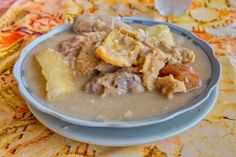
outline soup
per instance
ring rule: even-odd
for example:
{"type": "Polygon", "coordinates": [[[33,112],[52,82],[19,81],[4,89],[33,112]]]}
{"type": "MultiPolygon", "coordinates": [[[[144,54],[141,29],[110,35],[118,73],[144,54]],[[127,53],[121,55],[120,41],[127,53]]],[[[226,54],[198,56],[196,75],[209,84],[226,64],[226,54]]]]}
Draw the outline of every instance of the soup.
{"type": "MultiPolygon", "coordinates": [[[[75,35],[70,28],[53,36],[39,44],[29,53],[24,62],[23,68],[26,85],[36,99],[51,108],[61,113],[82,119],[105,121],[125,121],[145,119],[161,115],[179,108],[187,104],[197,98],[203,91],[206,87],[211,77],[211,66],[208,57],[202,49],[191,41],[177,34],[172,33],[177,46],[182,46],[192,50],[195,52],[196,58],[195,63],[191,64],[198,72],[202,82],[202,86],[196,90],[185,93],[181,93],[175,94],[173,99],[168,99],[160,94],[155,90],[151,92],[146,91],[142,93],[132,93],[121,95],[102,97],[99,95],[87,93],[82,90],[84,83],[89,80],[89,78],[78,75],[74,78],[75,85],[77,90],[69,94],[63,95],[50,100],[46,96],[46,81],[41,72],[41,68],[34,55],[46,48],[58,49],[58,43],[75,35]]],[[[141,27],[137,25],[134,27],[141,27]]]]}

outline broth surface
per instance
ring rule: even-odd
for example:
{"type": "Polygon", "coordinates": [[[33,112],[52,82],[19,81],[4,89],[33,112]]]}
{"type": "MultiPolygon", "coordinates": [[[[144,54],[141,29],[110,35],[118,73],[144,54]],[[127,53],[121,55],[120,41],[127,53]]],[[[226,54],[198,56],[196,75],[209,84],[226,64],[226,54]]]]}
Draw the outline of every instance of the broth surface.
{"type": "Polygon", "coordinates": [[[73,36],[75,35],[70,30],[67,30],[56,35],[44,41],[34,48],[28,55],[24,62],[24,71],[25,81],[33,96],[53,109],[71,116],[78,117],[82,119],[111,121],[113,120],[118,121],[135,120],[148,118],[157,116],[174,110],[185,105],[195,99],[206,87],[211,76],[211,66],[208,58],[202,49],[183,37],[176,34],[173,34],[177,46],[185,47],[194,51],[196,56],[195,63],[191,65],[198,71],[202,82],[202,86],[196,90],[187,93],[177,94],[170,100],[162,95],[157,91],[132,94],[128,94],[120,96],[110,96],[103,98],[97,95],[85,93],[81,88],[87,79],[81,77],[77,77],[76,80],[77,91],[54,99],[50,101],[46,99],[46,81],[41,72],[41,68],[35,58],[35,54],[46,48],[57,48],[57,46],[61,41],[73,36]]]}

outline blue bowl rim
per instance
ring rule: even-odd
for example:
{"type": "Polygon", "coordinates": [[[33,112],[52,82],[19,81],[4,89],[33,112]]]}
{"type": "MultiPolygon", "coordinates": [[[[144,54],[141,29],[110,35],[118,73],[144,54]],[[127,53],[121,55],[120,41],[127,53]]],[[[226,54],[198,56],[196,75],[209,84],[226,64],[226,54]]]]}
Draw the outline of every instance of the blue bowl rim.
{"type": "Polygon", "coordinates": [[[221,74],[221,67],[219,62],[215,56],[213,50],[209,44],[203,40],[199,38],[192,33],[176,25],[164,22],[156,21],[147,18],[131,17],[116,17],[121,19],[123,22],[130,23],[137,23],[147,25],[160,25],[158,24],[166,25],[173,31],[177,31],[182,35],[186,36],[192,40],[200,46],[208,56],[211,63],[212,69],[212,74],[211,79],[208,84],[204,91],[195,99],[191,102],[173,111],[166,113],[162,115],[150,118],[140,120],[126,121],[99,121],[87,120],[74,117],[59,112],[39,102],[35,97],[31,95],[29,89],[25,85],[23,78],[22,68],[23,62],[28,53],[36,46],[43,41],[60,32],[69,29],[73,25],[69,24],[62,25],[57,27],[45,34],[38,37],[29,43],[21,52],[20,56],[18,60],[15,64],[13,70],[14,76],[18,84],[19,89],[24,98],[37,109],[43,112],[70,123],[72,124],[85,126],[92,127],[100,127],[119,128],[138,127],[163,122],[175,117],[181,114],[191,110],[198,106],[207,99],[212,91],[217,85],[219,81],[221,74]]]}

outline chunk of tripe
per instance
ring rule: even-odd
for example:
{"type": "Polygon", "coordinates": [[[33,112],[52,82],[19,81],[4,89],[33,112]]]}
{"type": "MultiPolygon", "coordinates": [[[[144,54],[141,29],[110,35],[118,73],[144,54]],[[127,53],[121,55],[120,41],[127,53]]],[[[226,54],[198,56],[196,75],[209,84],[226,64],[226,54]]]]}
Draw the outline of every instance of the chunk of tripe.
{"type": "Polygon", "coordinates": [[[169,75],[169,76],[162,77],[158,77],[157,82],[156,81],[157,88],[161,93],[163,95],[169,98],[170,99],[172,99],[174,93],[178,93],[183,92],[183,93],[187,92],[185,85],[183,81],[180,81],[174,78],[173,75],[169,75]]]}
{"type": "Polygon", "coordinates": [[[165,62],[167,58],[167,56],[159,49],[155,49],[154,51],[150,52],[146,55],[144,59],[144,63],[142,68],[141,71],[143,74],[142,81],[147,90],[151,91],[155,89],[155,83],[159,73],[160,69],[161,69],[165,66],[165,62]]]}
{"type": "Polygon", "coordinates": [[[52,99],[56,97],[64,95],[68,93],[70,93],[75,90],[75,86],[74,85],[72,76],[69,67],[65,64],[64,57],[62,54],[52,49],[46,49],[36,54],[36,58],[40,65],[42,69],[42,73],[45,78],[47,82],[46,84],[47,96],[48,99],[52,99]]]}
{"type": "Polygon", "coordinates": [[[109,33],[107,37],[105,38],[103,43],[96,49],[96,55],[100,58],[105,62],[111,64],[115,66],[124,67],[129,67],[129,66],[137,64],[137,58],[139,57],[140,53],[145,53],[148,49],[148,47],[144,46],[141,42],[136,40],[134,37],[137,33],[133,30],[130,30],[123,28],[119,29],[116,29],[109,33]]]}

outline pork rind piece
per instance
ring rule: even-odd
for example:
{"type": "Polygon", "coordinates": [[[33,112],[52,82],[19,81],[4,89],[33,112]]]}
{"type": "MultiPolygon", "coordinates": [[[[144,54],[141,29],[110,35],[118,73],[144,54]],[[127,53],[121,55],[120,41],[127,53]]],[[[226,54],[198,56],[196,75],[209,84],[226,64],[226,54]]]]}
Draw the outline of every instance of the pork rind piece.
{"type": "Polygon", "coordinates": [[[176,79],[180,81],[183,81],[185,84],[187,91],[190,91],[198,88],[201,87],[201,82],[200,77],[197,71],[192,67],[188,65],[184,64],[169,64],[160,70],[160,76],[167,76],[171,74],[176,79]]]}
{"type": "Polygon", "coordinates": [[[174,98],[173,97],[173,94],[176,93],[182,92],[185,93],[187,91],[185,85],[183,81],[180,81],[174,78],[173,75],[169,75],[169,76],[162,77],[158,77],[157,82],[156,81],[157,88],[161,93],[163,95],[169,98],[170,99],[174,98]]]}
{"type": "Polygon", "coordinates": [[[167,57],[161,50],[157,49],[152,52],[149,52],[145,57],[143,67],[141,71],[143,74],[142,81],[147,90],[151,91],[156,88],[155,83],[155,82],[158,76],[160,69],[162,69],[165,65],[165,64],[167,57]]]}
{"type": "Polygon", "coordinates": [[[96,50],[96,55],[100,58],[105,62],[119,67],[128,67],[132,65],[136,65],[140,54],[148,51],[150,49],[149,48],[145,46],[139,41],[135,39],[136,33],[136,31],[134,31],[124,28],[120,28],[122,29],[115,29],[111,32],[108,35],[104,40],[104,41],[96,50]]]}
{"type": "Polygon", "coordinates": [[[42,73],[45,78],[47,82],[46,84],[47,96],[48,99],[52,99],[56,97],[64,95],[68,93],[70,93],[75,90],[75,86],[74,85],[73,80],[70,69],[66,64],[64,60],[64,56],[60,53],[52,49],[46,49],[36,54],[36,58],[40,65],[42,69],[42,73]]]}

